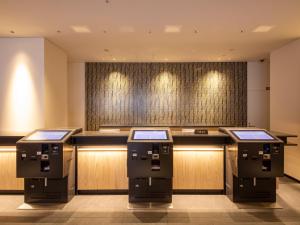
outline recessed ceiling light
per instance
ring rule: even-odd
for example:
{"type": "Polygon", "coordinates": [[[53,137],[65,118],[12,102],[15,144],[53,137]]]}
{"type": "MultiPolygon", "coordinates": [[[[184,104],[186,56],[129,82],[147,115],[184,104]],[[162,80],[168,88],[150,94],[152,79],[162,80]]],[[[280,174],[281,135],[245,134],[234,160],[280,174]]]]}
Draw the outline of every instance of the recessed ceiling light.
{"type": "Polygon", "coordinates": [[[120,32],[125,33],[133,33],[135,31],[133,27],[131,26],[123,26],[120,28],[120,32]]]}
{"type": "Polygon", "coordinates": [[[269,32],[272,28],[273,30],[274,26],[266,25],[262,25],[257,27],[252,31],[255,32],[269,32]]]}
{"type": "Polygon", "coordinates": [[[90,33],[91,32],[89,28],[87,26],[83,26],[77,25],[75,26],[71,26],[71,27],[73,30],[74,31],[78,33],[90,33]]]}
{"type": "Polygon", "coordinates": [[[169,25],[165,26],[164,32],[165,31],[167,33],[177,33],[181,32],[181,26],[175,25],[169,25]]]}

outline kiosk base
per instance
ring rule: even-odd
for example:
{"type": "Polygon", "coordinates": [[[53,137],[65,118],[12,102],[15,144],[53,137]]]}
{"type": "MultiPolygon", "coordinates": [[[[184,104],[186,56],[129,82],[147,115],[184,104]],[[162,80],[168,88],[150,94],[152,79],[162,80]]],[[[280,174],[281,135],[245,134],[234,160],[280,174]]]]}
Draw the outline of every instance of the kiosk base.
{"type": "Polygon", "coordinates": [[[171,203],[172,201],[172,179],[162,178],[151,178],[151,180],[149,183],[149,178],[131,178],[133,179],[129,179],[129,202],[131,203],[146,202],[158,202],[171,203]]]}
{"type": "Polygon", "coordinates": [[[24,187],[24,199],[25,203],[67,203],[73,197],[75,193],[75,189],[69,179],[69,175],[61,179],[47,179],[47,184],[45,183],[45,179],[41,178],[25,178],[24,187]]]}
{"type": "Polygon", "coordinates": [[[276,202],[276,178],[239,178],[233,175],[232,182],[233,183],[226,183],[226,193],[229,198],[234,202],[276,202]]]}

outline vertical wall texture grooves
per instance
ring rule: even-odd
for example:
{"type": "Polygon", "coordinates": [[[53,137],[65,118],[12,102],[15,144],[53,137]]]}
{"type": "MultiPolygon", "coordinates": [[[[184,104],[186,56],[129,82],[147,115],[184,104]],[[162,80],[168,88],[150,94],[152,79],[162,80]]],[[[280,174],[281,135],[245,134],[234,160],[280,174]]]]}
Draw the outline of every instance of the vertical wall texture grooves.
{"type": "Polygon", "coordinates": [[[185,63],[86,63],[86,118],[87,130],[98,130],[100,126],[146,126],[150,125],[173,126],[245,126],[247,123],[247,62],[219,62],[215,63],[209,62],[185,63]]]}

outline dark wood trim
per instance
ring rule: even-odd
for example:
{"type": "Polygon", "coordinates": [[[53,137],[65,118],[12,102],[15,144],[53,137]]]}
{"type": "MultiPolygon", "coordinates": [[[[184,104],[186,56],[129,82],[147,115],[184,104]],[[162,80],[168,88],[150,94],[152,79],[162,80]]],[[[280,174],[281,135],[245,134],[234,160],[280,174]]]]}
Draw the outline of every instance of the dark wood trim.
{"type": "Polygon", "coordinates": [[[300,183],[300,179],[299,181],[298,179],[286,174],[283,175],[290,179],[298,183],[300,183]]]}
{"type": "Polygon", "coordinates": [[[124,189],[126,190],[121,189],[123,190],[77,190],[77,195],[106,195],[104,194],[113,195],[117,195],[122,194],[126,195],[128,194],[128,190],[124,189]]]}
{"type": "Polygon", "coordinates": [[[0,190],[0,195],[23,195],[24,193],[24,191],[22,190],[0,190]]]}
{"type": "Polygon", "coordinates": [[[188,190],[182,189],[175,189],[174,191],[173,189],[173,194],[189,194],[194,195],[192,194],[208,195],[214,194],[215,195],[221,195],[225,194],[224,191],[225,190],[219,189],[214,189],[210,190],[202,189],[204,190],[198,189],[186,189],[188,190]]]}

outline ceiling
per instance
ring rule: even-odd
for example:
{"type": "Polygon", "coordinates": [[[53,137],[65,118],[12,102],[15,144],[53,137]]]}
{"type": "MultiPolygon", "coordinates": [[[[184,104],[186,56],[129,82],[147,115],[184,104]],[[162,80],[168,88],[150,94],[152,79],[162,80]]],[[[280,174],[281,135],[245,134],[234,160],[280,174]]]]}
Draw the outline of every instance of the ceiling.
{"type": "Polygon", "coordinates": [[[149,61],[234,61],[255,60],[267,57],[271,51],[291,41],[300,37],[300,0],[0,0],[0,37],[44,37],[62,48],[68,55],[70,61],[129,61],[134,62],[149,61]],[[262,25],[274,27],[268,32],[255,34],[254,29],[262,25]],[[76,33],[71,26],[82,28],[91,31],[84,33],[76,33]],[[176,30],[181,32],[165,33],[166,25],[172,30],[176,30]]]}

